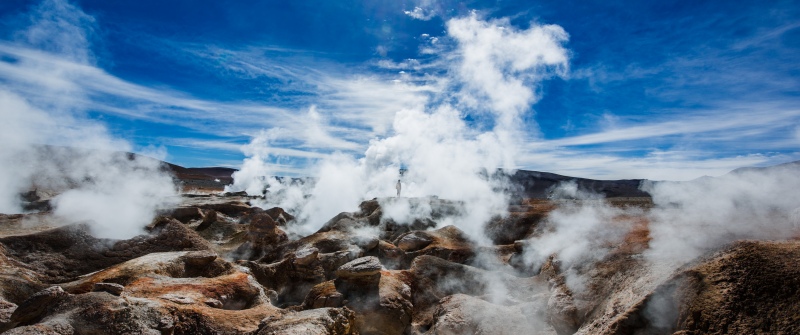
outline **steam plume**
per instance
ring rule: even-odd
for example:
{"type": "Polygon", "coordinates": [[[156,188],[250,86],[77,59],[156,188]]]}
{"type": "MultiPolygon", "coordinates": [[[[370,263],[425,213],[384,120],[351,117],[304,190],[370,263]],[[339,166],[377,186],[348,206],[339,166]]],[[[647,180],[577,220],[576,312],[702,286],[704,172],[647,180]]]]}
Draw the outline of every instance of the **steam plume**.
{"type": "Polygon", "coordinates": [[[31,10],[29,28],[17,33],[18,40],[15,47],[27,53],[55,53],[65,61],[49,62],[43,57],[35,57],[3,65],[16,67],[33,80],[14,86],[0,87],[0,106],[4,121],[0,125],[0,139],[4,145],[0,149],[0,213],[18,213],[22,211],[19,194],[32,189],[38,190],[44,198],[51,198],[55,215],[64,223],[82,222],[89,223],[95,234],[101,237],[126,238],[143,232],[143,227],[149,223],[157,210],[173,202],[176,191],[170,176],[161,170],[160,162],[150,159],[129,159],[127,152],[135,151],[130,144],[111,135],[104,125],[85,116],[81,102],[85,93],[69,84],[70,69],[91,64],[93,57],[90,47],[95,23],[94,19],[66,1],[46,0],[31,10]],[[41,99],[25,98],[27,89],[48,93],[39,95],[41,99]]]}
{"type": "MultiPolygon", "coordinates": [[[[313,167],[315,181],[303,203],[297,205],[297,192],[288,192],[292,197],[268,197],[265,206],[278,205],[298,208],[298,216],[307,232],[315,231],[329,218],[343,211],[353,211],[361,200],[394,196],[396,180],[401,180],[403,197],[437,196],[462,203],[463,213],[442,224],[454,223],[478,240],[483,240],[482,226],[493,216],[504,214],[509,198],[503,193],[505,178],[493,174],[499,167],[511,171],[515,168],[514,157],[522,137],[518,128],[519,118],[537,99],[533,89],[541,81],[553,75],[563,74],[567,67],[567,52],[562,46],[568,36],[559,26],[533,24],[525,31],[510,26],[507,20],[486,21],[473,14],[466,17],[453,19],[447,23],[447,32],[455,47],[439,56],[444,59],[455,60],[444,80],[451,83],[451,87],[428,101],[429,107],[398,110],[393,120],[393,136],[372,140],[362,159],[338,153],[320,161],[313,167]],[[468,115],[474,115],[485,121],[478,124],[469,124],[463,119],[468,115]],[[400,169],[407,171],[400,176],[400,169]]],[[[286,190],[286,185],[279,186],[270,180],[269,158],[262,153],[269,151],[271,131],[256,137],[244,150],[249,155],[230,190],[244,190],[251,194],[259,194],[264,187],[286,190]]],[[[413,207],[401,199],[386,204],[385,217],[406,223],[413,207]]],[[[425,208],[414,207],[415,215],[425,212],[425,208]]]]}

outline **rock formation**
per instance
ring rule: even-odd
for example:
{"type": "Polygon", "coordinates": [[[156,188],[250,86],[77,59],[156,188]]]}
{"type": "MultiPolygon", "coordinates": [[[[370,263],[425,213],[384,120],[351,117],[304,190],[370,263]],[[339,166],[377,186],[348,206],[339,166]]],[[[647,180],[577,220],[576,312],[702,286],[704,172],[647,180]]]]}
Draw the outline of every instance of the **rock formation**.
{"type": "Polygon", "coordinates": [[[655,334],[800,333],[800,240],[738,242],[681,267],[661,272],[647,264],[642,255],[650,240],[645,210],[620,243],[608,246],[600,260],[565,269],[555,254],[535,268],[525,259],[526,248],[536,248],[528,240],[552,230],[546,216],[560,204],[545,200],[525,200],[511,207],[509,215],[495,218],[484,227],[492,245],[483,245],[454,225],[445,225],[443,218],[458,212],[460,204],[436,198],[413,199],[430,202],[431,214],[403,225],[383,216],[382,198],[363,202],[357,212],[337,214],[311,235],[295,237],[288,233],[297,219],[280,208],[263,209],[249,205],[246,196],[186,197],[180,207],[164,212],[147,227],[147,233],[127,240],[95,239],[86,225],[68,225],[43,230],[31,227],[26,233],[19,222],[43,214],[2,215],[0,224],[0,330],[8,334],[480,334],[655,334]]]}

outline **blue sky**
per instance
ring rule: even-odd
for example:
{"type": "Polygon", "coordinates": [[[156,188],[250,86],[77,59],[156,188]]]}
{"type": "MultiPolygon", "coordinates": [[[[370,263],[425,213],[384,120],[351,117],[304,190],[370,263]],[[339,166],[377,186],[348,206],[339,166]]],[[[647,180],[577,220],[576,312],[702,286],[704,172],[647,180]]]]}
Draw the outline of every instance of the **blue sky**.
{"type": "MultiPolygon", "coordinates": [[[[718,175],[740,166],[769,165],[800,159],[800,4],[792,1],[681,1],[659,2],[623,1],[255,1],[35,1],[0,1],[0,88],[45,111],[69,103],[71,113],[90,122],[104,125],[113,136],[129,141],[138,151],[166,151],[167,161],[186,166],[238,166],[245,157],[240,148],[261,132],[279,128],[283,135],[271,142],[275,172],[301,176],[313,162],[335,152],[361,156],[371,140],[390,136],[396,111],[452,98],[453,84],[446,84],[453,69],[455,43],[446,22],[471,15],[514,31],[524,31],[534,26],[557,25],[569,35],[562,45],[569,52],[568,66],[528,83],[535,95],[523,112],[524,147],[516,159],[517,167],[594,178],[692,179],[703,175],[718,175]]],[[[492,127],[484,111],[475,107],[462,109],[462,115],[476,130],[492,127]]]]}

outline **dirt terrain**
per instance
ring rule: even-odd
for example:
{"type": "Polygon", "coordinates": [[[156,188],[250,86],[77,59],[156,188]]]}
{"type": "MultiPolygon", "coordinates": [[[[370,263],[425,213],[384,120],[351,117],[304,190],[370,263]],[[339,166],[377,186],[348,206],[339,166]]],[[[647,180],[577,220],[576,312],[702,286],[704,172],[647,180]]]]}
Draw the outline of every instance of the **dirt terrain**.
{"type": "Polygon", "coordinates": [[[552,230],[547,215],[578,200],[527,199],[509,208],[509,216],[491,221],[485,228],[492,245],[479,245],[456,226],[441,226],[436,222],[458,204],[436,198],[415,199],[431,204],[431,216],[403,226],[383,217],[381,204],[393,199],[376,199],[363,202],[356,212],[339,214],[308,236],[289,236],[295,217],[279,208],[263,209],[249,205],[253,198],[237,195],[193,195],[155,219],[145,234],[124,241],[93,238],[87,225],[62,225],[43,213],[0,215],[0,329],[7,334],[529,334],[800,334],[800,241],[740,241],[678,268],[659,269],[648,264],[642,256],[650,240],[646,210],[653,204],[641,198],[613,198],[606,201],[617,208],[638,208],[637,215],[620,215],[608,224],[632,227],[616,245],[610,245],[601,260],[572,268],[585,282],[577,291],[556,257],[535,269],[524,261],[525,249],[536,247],[522,242],[552,230]]]}

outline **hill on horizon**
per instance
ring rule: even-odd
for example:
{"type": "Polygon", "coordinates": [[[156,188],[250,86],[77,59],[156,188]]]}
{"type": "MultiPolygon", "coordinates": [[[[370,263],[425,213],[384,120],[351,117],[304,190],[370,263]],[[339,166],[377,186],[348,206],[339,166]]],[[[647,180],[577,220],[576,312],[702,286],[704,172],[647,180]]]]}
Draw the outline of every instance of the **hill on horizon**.
{"type": "MultiPolygon", "coordinates": [[[[547,172],[527,170],[517,170],[510,178],[512,184],[518,186],[510,191],[515,198],[545,199],[554,197],[552,191],[556,186],[566,182],[574,182],[578,191],[594,194],[599,194],[606,198],[627,198],[650,197],[649,193],[640,189],[641,184],[651,180],[645,179],[629,179],[605,180],[568,176],[547,172]]],[[[164,162],[168,167],[184,185],[190,187],[222,189],[226,185],[233,183],[232,174],[239,169],[224,167],[197,167],[187,168],[172,163],[164,162]]],[[[742,167],[733,170],[727,174],[734,174],[749,171],[764,170],[794,166],[800,169],[800,160],[766,167],[742,167]]]]}

